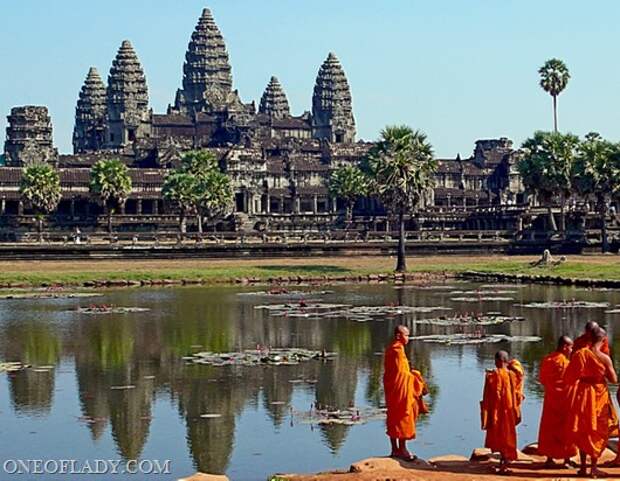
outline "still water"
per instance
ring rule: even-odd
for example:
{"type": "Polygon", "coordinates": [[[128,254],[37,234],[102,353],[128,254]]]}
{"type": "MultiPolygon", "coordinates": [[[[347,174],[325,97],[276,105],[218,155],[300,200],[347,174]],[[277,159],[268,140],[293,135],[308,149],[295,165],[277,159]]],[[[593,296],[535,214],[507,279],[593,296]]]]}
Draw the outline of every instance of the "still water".
{"type": "MultiPolygon", "coordinates": [[[[612,339],[618,314],[604,312],[620,304],[620,291],[590,291],[576,288],[537,286],[482,287],[475,283],[453,282],[438,288],[399,287],[392,285],[345,285],[291,288],[298,290],[330,290],[312,298],[319,302],[371,306],[444,306],[452,310],[381,317],[366,323],[344,318],[274,317],[259,305],[282,303],[283,298],[246,294],[263,288],[211,287],[107,290],[97,299],[0,300],[0,360],[55,367],[0,374],[0,461],[19,459],[125,459],[170,460],[171,474],[106,476],[112,480],[171,480],[196,472],[225,473],[235,480],[263,480],[274,472],[304,472],[346,467],[355,460],[388,453],[383,420],[354,426],[317,426],[301,422],[291,411],[307,411],[313,405],[379,407],[382,402],[382,351],[396,323],[410,324],[413,335],[470,332],[481,328],[416,324],[416,319],[475,312],[494,312],[525,317],[524,321],[486,327],[485,332],[542,337],[542,341],[468,345],[444,345],[414,341],[407,347],[412,364],[423,371],[431,387],[431,413],[422,420],[412,450],[424,458],[447,453],[468,454],[483,443],[478,410],[484,370],[493,366],[493,354],[502,347],[521,360],[527,372],[525,405],[518,438],[520,446],[536,440],[541,404],[541,390],[536,380],[540,358],[552,349],[560,334],[577,335],[588,318],[606,326],[612,339]],[[338,352],[334,361],[312,361],[294,366],[224,367],[188,365],[181,358],[199,350],[229,352],[258,346],[299,347],[338,352]],[[560,309],[526,308],[516,304],[574,299],[609,303],[609,307],[560,309]],[[76,308],[94,303],[150,309],[146,312],[97,315],[77,313],[76,308]],[[480,300],[472,290],[505,291],[492,296],[503,300],[480,300]],[[205,412],[222,416],[208,419],[199,417],[205,412]],[[134,389],[110,389],[133,384],[134,389]]],[[[8,476],[2,471],[0,479],[27,480],[33,476],[8,476]]],[[[47,481],[61,479],[53,475],[35,477],[47,481]]],[[[75,475],[60,478],[82,480],[85,476],[75,475]]],[[[617,353],[620,346],[614,337],[612,347],[617,353]]]]}

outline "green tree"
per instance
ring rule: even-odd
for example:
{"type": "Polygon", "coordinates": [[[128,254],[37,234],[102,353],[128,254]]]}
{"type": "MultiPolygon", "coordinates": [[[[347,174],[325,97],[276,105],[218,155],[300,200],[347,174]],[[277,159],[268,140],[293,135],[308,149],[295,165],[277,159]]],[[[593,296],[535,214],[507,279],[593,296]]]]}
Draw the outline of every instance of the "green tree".
{"type": "Polygon", "coordinates": [[[57,170],[48,164],[35,164],[27,167],[23,170],[20,186],[20,193],[28,205],[34,210],[37,220],[37,228],[40,242],[42,239],[42,233],[44,216],[48,215],[56,209],[62,197],[61,191],[60,178],[57,170]]]}
{"type": "Polygon", "coordinates": [[[366,195],[368,191],[368,181],[366,176],[360,168],[348,165],[350,166],[342,166],[333,171],[330,176],[329,183],[329,191],[332,196],[343,199],[346,205],[346,218],[347,224],[351,222],[352,218],[352,213],[353,207],[357,199],[366,195]]]}
{"type": "Polygon", "coordinates": [[[538,195],[541,202],[547,206],[548,210],[550,225],[553,231],[558,230],[552,210],[553,200],[559,196],[561,219],[560,232],[565,233],[565,210],[566,200],[571,194],[574,186],[576,175],[575,167],[580,142],[577,136],[570,134],[563,134],[555,132],[545,132],[537,131],[533,137],[526,140],[522,145],[523,155],[518,164],[518,169],[523,179],[524,186],[538,195]]]}
{"type": "Polygon", "coordinates": [[[607,225],[608,204],[609,200],[620,192],[620,145],[604,140],[598,133],[589,133],[580,145],[576,164],[577,180],[576,186],[581,194],[586,197],[592,197],[596,203],[596,209],[600,216],[601,228],[602,252],[606,252],[608,248],[607,225]]]}
{"type": "Polygon", "coordinates": [[[186,221],[187,215],[195,213],[197,209],[197,187],[198,181],[196,177],[190,173],[182,171],[174,171],[166,176],[162,189],[162,193],[163,197],[177,203],[180,213],[179,220],[180,224],[179,227],[181,234],[185,234],[186,230],[186,221]]]}
{"type": "Polygon", "coordinates": [[[414,130],[407,126],[388,126],[381,133],[381,138],[370,151],[365,160],[365,169],[372,183],[371,189],[381,200],[385,207],[397,215],[399,228],[399,239],[396,271],[401,272],[406,271],[405,243],[405,215],[418,208],[425,195],[434,186],[434,175],[437,169],[437,162],[434,156],[433,149],[425,134],[418,130],[414,130]]]}
{"type": "Polygon", "coordinates": [[[211,220],[229,213],[232,208],[233,198],[233,188],[229,177],[221,171],[216,158],[213,153],[205,150],[191,151],[184,155],[180,168],[168,176],[164,188],[164,196],[178,203],[181,214],[181,232],[185,232],[186,216],[191,213],[197,215],[199,233],[203,233],[202,219],[205,217],[211,220]]]}
{"type": "Polygon", "coordinates": [[[101,199],[103,204],[107,207],[108,223],[108,231],[112,234],[112,217],[116,208],[119,208],[124,205],[132,189],[132,183],[128,168],[119,159],[107,159],[99,161],[92,166],[90,174],[90,191],[101,199]]]}
{"type": "Polygon", "coordinates": [[[558,132],[557,111],[557,98],[564,89],[565,89],[570,78],[570,74],[567,67],[564,62],[556,58],[554,58],[547,61],[538,71],[540,75],[540,86],[553,97],[553,102],[554,131],[558,132]]]}

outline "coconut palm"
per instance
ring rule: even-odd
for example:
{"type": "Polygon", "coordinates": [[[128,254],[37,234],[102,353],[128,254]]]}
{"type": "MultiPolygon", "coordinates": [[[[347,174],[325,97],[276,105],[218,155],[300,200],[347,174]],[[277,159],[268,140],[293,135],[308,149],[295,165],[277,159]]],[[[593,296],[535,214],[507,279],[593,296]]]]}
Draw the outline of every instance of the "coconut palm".
{"type": "Polygon", "coordinates": [[[620,145],[604,140],[598,133],[589,133],[580,145],[576,164],[577,180],[576,186],[581,194],[587,197],[593,197],[596,203],[597,209],[600,216],[601,230],[602,252],[606,252],[608,248],[607,227],[608,202],[610,198],[617,195],[620,191],[620,145]]]}
{"type": "Polygon", "coordinates": [[[538,71],[540,75],[540,86],[553,97],[553,102],[554,131],[558,132],[557,111],[557,98],[564,89],[565,89],[570,78],[570,74],[565,63],[557,58],[554,58],[547,61],[538,71]]]}
{"type": "Polygon", "coordinates": [[[108,231],[112,233],[112,217],[116,208],[123,206],[132,188],[132,183],[128,168],[119,159],[104,159],[95,163],[91,169],[90,176],[90,191],[101,199],[102,203],[107,207],[108,221],[108,231]]]}
{"type": "Polygon", "coordinates": [[[198,182],[197,177],[188,172],[180,171],[172,171],[165,179],[162,189],[162,193],[163,197],[174,202],[178,205],[180,213],[179,220],[179,227],[181,234],[185,234],[186,230],[186,221],[187,215],[196,213],[197,207],[197,186],[198,182]]]}
{"type": "Polygon", "coordinates": [[[366,195],[368,191],[368,179],[361,169],[355,166],[341,166],[332,172],[329,181],[329,188],[330,194],[334,197],[341,198],[345,202],[346,208],[346,218],[347,224],[351,222],[352,218],[352,213],[353,207],[357,199],[366,195]]]}
{"type": "Polygon", "coordinates": [[[382,203],[398,217],[399,234],[398,255],[396,271],[401,272],[406,271],[405,245],[405,215],[417,209],[427,193],[434,186],[434,174],[437,168],[437,162],[434,156],[432,147],[425,134],[418,130],[414,130],[407,126],[388,126],[381,133],[381,138],[370,151],[366,158],[364,168],[372,182],[371,189],[381,199],[382,203]]]}
{"type": "Polygon", "coordinates": [[[42,239],[42,233],[44,216],[48,215],[56,209],[60,201],[62,195],[59,174],[50,164],[34,164],[27,167],[23,170],[20,186],[20,193],[26,202],[35,212],[37,219],[37,226],[40,242],[42,239]]]}
{"type": "Polygon", "coordinates": [[[566,200],[572,193],[576,178],[576,162],[579,144],[579,140],[577,136],[570,134],[563,134],[555,132],[545,132],[537,131],[533,137],[526,140],[522,145],[523,155],[517,166],[526,188],[538,195],[543,204],[547,205],[551,230],[557,231],[558,229],[552,210],[553,199],[559,198],[561,208],[560,213],[560,230],[563,234],[565,230],[565,208],[566,200]]]}

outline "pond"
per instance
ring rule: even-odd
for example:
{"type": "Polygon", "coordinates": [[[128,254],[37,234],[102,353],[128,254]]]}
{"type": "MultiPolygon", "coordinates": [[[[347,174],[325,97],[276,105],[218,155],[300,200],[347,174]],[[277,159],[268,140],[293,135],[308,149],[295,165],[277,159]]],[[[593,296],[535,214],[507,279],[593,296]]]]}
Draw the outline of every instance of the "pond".
{"type": "MultiPolygon", "coordinates": [[[[578,335],[587,319],[598,320],[613,336],[620,291],[588,290],[576,288],[520,285],[487,285],[447,280],[445,285],[409,286],[378,284],[289,287],[302,293],[257,294],[266,287],[209,287],[105,290],[96,298],[80,297],[61,299],[0,299],[0,361],[21,361],[34,367],[17,372],[0,374],[0,431],[2,446],[0,461],[20,459],[78,460],[123,459],[170,460],[170,474],[151,474],[144,479],[170,481],[196,472],[225,473],[235,481],[263,480],[273,472],[306,472],[347,467],[351,462],[389,452],[383,421],[372,414],[362,425],[320,424],[307,415],[313,407],[360,408],[364,414],[382,407],[382,352],[396,324],[408,323],[414,336],[466,334],[465,339],[477,341],[482,334],[507,336],[496,343],[451,343],[412,341],[407,349],[413,365],[422,371],[430,384],[431,413],[421,420],[413,451],[423,457],[449,453],[468,455],[483,443],[478,410],[485,368],[492,368],[494,352],[505,348],[524,363],[527,375],[523,421],[518,430],[520,446],[536,440],[541,406],[541,389],[536,380],[540,358],[553,349],[560,334],[578,335]],[[337,357],[286,364],[211,365],[190,363],[182,358],[202,351],[229,352],[269,347],[310,349],[337,353],[337,357]],[[489,315],[490,322],[473,326],[454,316],[489,315]],[[492,322],[499,315],[524,318],[501,323],[492,322]],[[364,309],[386,305],[388,309],[364,309]]],[[[137,479],[133,474],[118,474],[107,478],[121,481],[137,479]]],[[[36,478],[49,481],[60,479],[51,473],[36,478]]],[[[83,474],[61,477],[83,481],[83,474]]],[[[10,479],[33,479],[27,475],[14,475],[10,479]]],[[[614,338],[611,349],[620,348],[614,338]]]]}

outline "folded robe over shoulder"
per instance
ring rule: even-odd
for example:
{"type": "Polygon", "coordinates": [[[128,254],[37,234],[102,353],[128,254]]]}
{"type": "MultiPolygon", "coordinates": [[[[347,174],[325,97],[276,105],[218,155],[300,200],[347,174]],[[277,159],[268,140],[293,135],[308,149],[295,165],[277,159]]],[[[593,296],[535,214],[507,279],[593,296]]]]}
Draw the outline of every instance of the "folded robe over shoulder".
{"type": "Polygon", "coordinates": [[[486,373],[483,397],[481,404],[482,429],[486,430],[485,446],[493,452],[499,452],[507,460],[517,460],[517,446],[516,427],[521,418],[521,405],[523,398],[523,383],[524,377],[522,365],[516,360],[510,363],[507,368],[497,368],[486,373]]]}
{"type": "Polygon", "coordinates": [[[597,356],[589,349],[584,348],[574,352],[566,370],[564,380],[570,386],[568,415],[567,420],[567,439],[578,447],[580,451],[594,457],[599,457],[607,445],[609,437],[617,432],[618,420],[610,395],[605,375],[605,366],[597,356]]]}
{"type": "Polygon", "coordinates": [[[387,434],[390,438],[405,439],[413,439],[416,435],[416,429],[415,424],[419,414],[429,412],[421,397],[428,392],[427,385],[419,371],[411,370],[404,349],[404,345],[398,341],[394,341],[386,348],[384,360],[384,388],[387,410],[387,434]]]}
{"type": "Polygon", "coordinates": [[[577,450],[575,445],[567,441],[566,434],[566,423],[568,411],[568,398],[569,390],[564,378],[565,372],[569,363],[568,357],[562,353],[557,351],[548,355],[542,360],[539,375],[539,381],[544,387],[544,398],[542,415],[538,439],[538,454],[555,459],[567,459],[577,454],[577,450]]]}
{"type": "MultiPolygon", "coordinates": [[[[573,346],[573,355],[579,350],[583,348],[589,348],[592,346],[592,342],[590,336],[586,334],[583,334],[575,339],[573,346]]],[[[601,352],[602,352],[610,356],[610,349],[608,339],[609,338],[605,337],[600,348],[601,352]]]]}

